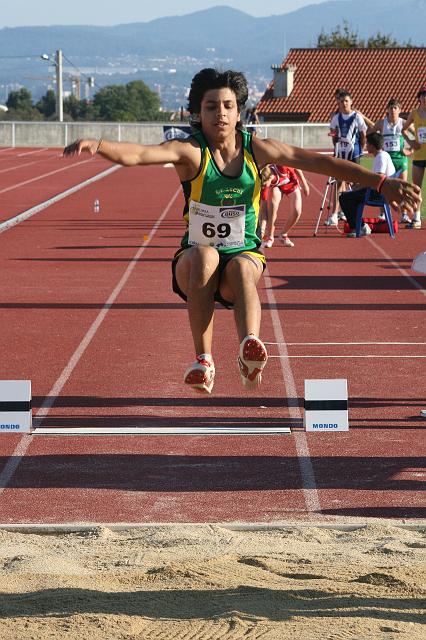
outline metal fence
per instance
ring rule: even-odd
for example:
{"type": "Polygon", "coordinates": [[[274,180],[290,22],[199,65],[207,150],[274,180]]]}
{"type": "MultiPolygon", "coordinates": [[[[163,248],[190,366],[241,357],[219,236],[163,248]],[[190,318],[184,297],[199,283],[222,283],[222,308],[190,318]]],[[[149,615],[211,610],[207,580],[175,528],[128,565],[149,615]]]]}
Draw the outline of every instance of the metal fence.
{"type": "MultiPolygon", "coordinates": [[[[164,126],[170,126],[171,122],[163,123],[118,123],[84,122],[40,122],[0,121],[0,145],[11,147],[62,147],[79,138],[100,138],[144,144],[158,144],[164,140],[164,126]]],[[[314,149],[324,149],[332,146],[328,134],[329,124],[292,124],[264,123],[256,126],[258,136],[263,138],[270,137],[296,146],[314,149]]],[[[179,123],[174,121],[173,126],[179,128],[179,123]]]]}

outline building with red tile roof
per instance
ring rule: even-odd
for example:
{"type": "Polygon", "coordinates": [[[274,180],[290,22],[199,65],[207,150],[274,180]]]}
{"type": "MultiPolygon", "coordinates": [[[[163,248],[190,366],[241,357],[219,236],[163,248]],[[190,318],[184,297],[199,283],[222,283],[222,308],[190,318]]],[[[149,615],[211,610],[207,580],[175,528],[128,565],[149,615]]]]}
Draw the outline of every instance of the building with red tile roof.
{"type": "Polygon", "coordinates": [[[266,122],[292,122],[329,123],[332,113],[337,108],[334,95],[336,88],[344,88],[351,94],[355,108],[373,120],[384,117],[386,104],[390,98],[397,98],[402,106],[402,115],[406,115],[418,104],[416,96],[421,85],[426,84],[426,48],[422,47],[402,48],[355,48],[349,49],[327,48],[311,48],[291,49],[281,65],[273,67],[274,77],[257,106],[259,116],[266,122]]]}

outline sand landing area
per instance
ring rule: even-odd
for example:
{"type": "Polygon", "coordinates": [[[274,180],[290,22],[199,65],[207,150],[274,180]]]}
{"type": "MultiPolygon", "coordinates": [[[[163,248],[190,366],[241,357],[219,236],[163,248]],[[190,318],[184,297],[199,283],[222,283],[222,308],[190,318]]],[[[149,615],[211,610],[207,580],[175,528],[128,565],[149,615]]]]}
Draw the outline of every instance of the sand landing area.
{"type": "Polygon", "coordinates": [[[100,526],[68,531],[27,532],[0,530],[0,640],[47,640],[59,638],[70,640],[222,640],[226,639],[299,640],[381,640],[424,640],[424,631],[426,527],[405,528],[383,521],[353,528],[326,528],[300,524],[250,531],[220,525],[154,525],[118,530],[100,526]]]}

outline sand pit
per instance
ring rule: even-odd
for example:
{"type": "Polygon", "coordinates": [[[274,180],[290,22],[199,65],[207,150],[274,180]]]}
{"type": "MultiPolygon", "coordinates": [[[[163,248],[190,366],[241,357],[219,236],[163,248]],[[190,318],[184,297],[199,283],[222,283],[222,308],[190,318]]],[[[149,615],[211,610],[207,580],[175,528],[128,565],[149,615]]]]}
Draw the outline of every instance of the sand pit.
{"type": "Polygon", "coordinates": [[[382,522],[353,530],[329,529],[306,525],[274,530],[244,531],[218,526],[154,526],[118,531],[100,527],[69,533],[41,534],[0,531],[0,640],[40,640],[62,638],[69,640],[146,640],[163,639],[184,640],[255,639],[269,640],[352,639],[423,639],[422,612],[424,608],[426,530],[401,528],[391,523],[382,522]]]}

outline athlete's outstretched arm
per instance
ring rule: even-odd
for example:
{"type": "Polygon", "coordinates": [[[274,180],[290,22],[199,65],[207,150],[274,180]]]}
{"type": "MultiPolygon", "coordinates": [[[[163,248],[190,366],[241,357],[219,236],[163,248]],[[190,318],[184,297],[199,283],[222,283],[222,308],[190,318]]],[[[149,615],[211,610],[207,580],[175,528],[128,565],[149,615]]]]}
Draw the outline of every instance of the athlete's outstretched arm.
{"type": "Polygon", "coordinates": [[[79,155],[85,152],[94,155],[99,154],[104,157],[113,162],[127,166],[155,164],[170,163],[174,163],[178,164],[182,159],[183,145],[181,141],[176,140],[157,145],[142,145],[131,143],[89,139],[79,139],[66,147],[63,152],[63,156],[68,156],[79,155]]]}
{"type": "Polygon", "coordinates": [[[252,143],[256,160],[260,168],[269,163],[286,165],[296,168],[333,177],[339,180],[344,180],[356,183],[364,187],[370,187],[376,189],[381,186],[381,192],[393,208],[403,207],[409,212],[417,210],[421,202],[421,189],[415,185],[399,179],[386,178],[384,183],[381,176],[355,163],[288,145],[272,139],[261,140],[254,137],[252,143]]]}

